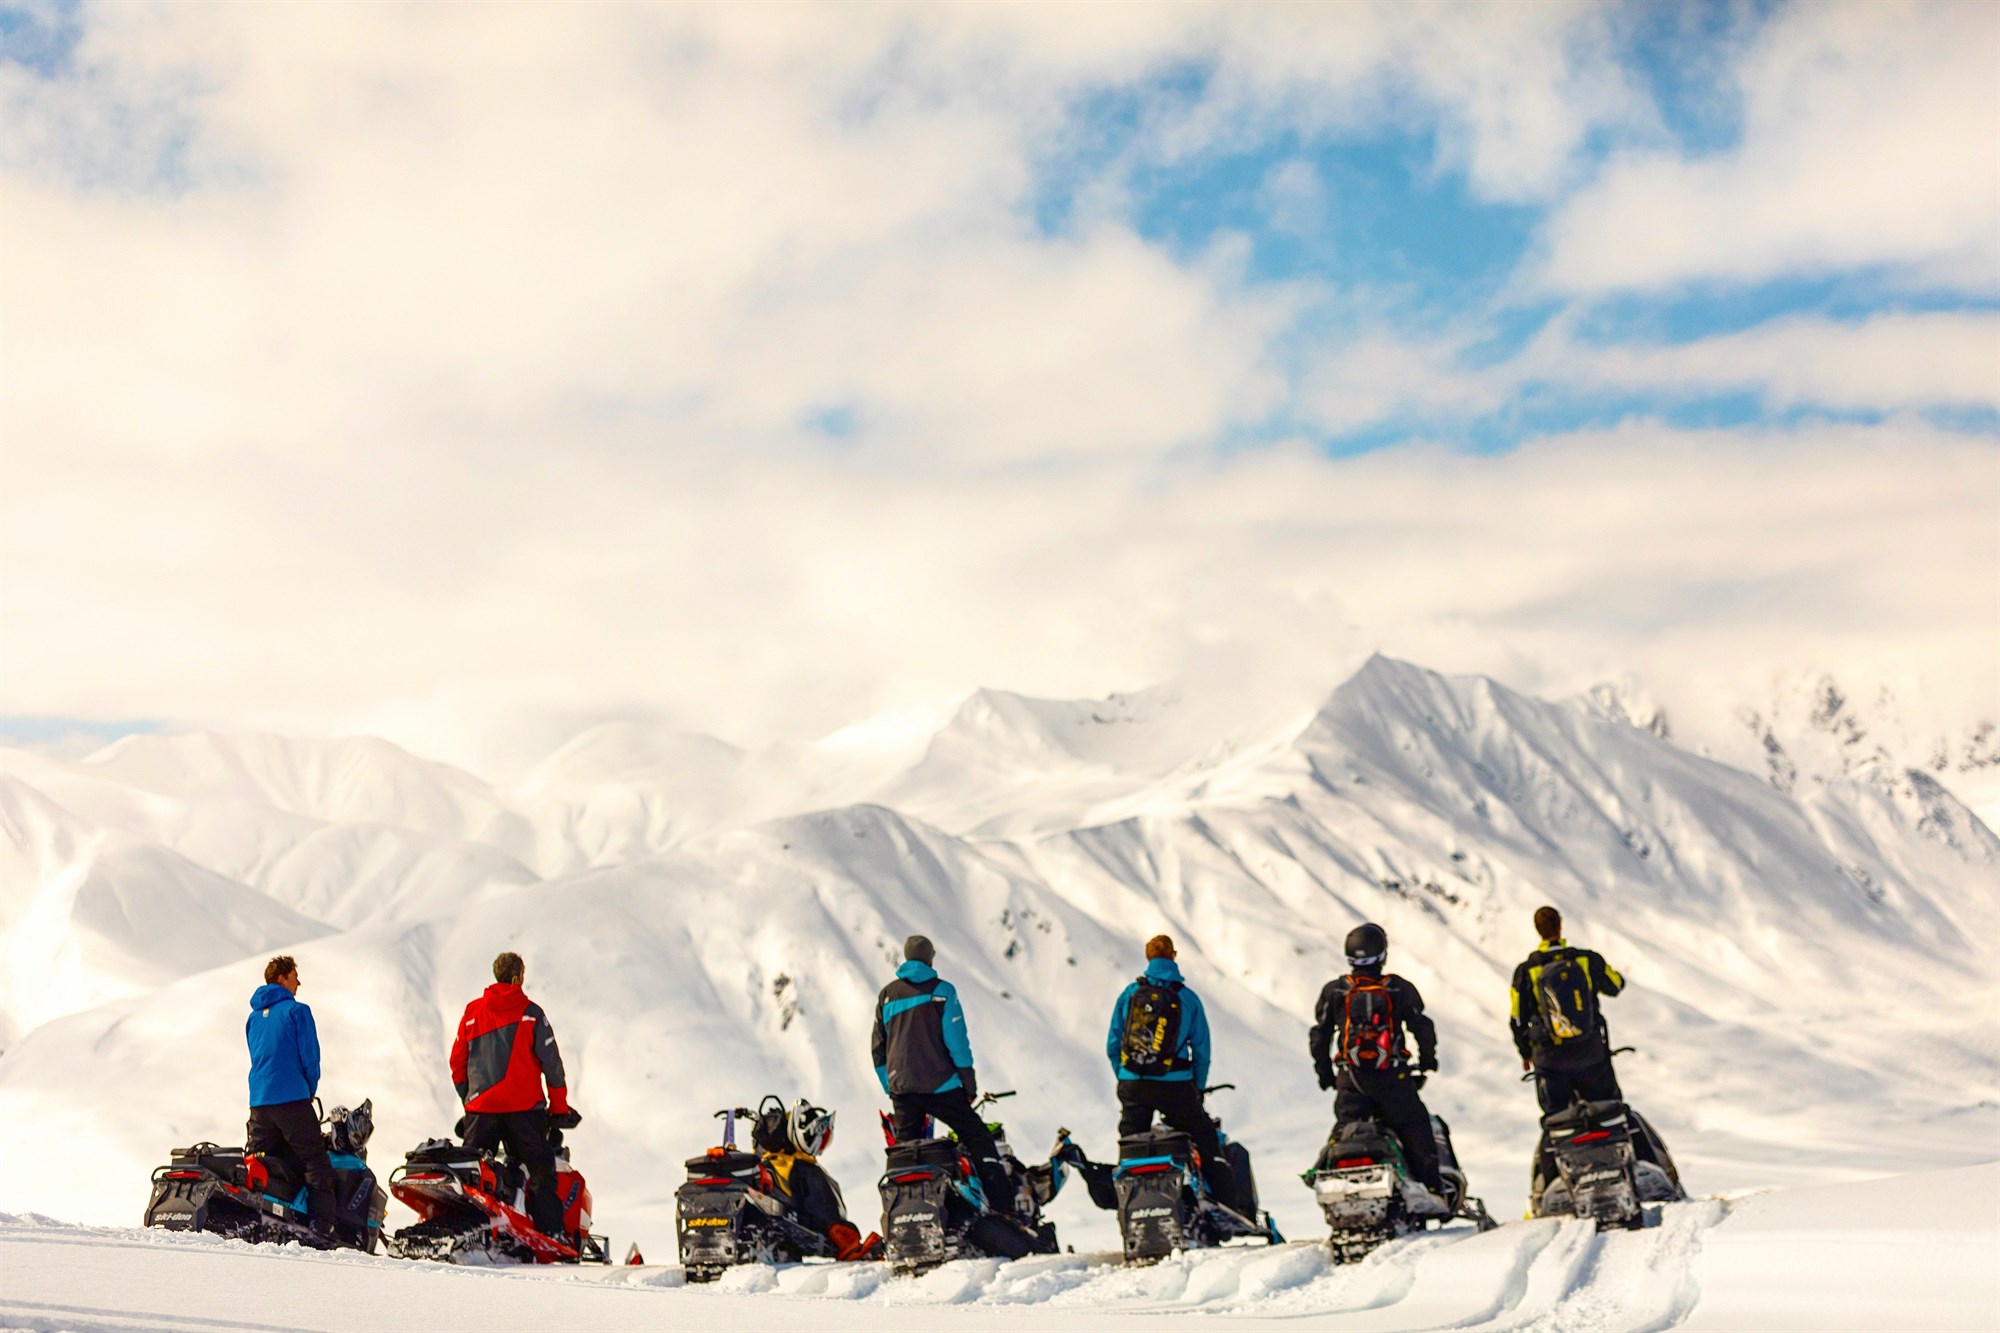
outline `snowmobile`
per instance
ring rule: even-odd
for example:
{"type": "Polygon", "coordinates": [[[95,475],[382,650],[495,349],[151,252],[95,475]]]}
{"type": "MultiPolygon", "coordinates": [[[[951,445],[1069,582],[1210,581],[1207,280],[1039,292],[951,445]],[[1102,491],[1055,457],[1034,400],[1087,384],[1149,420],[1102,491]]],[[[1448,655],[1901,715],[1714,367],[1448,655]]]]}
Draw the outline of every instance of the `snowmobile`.
{"type": "MultiPolygon", "coordinates": [[[[793,1116],[776,1095],[766,1095],[757,1109],[729,1108],[714,1113],[724,1122],[722,1143],[685,1162],[689,1178],[676,1191],[678,1250],[688,1281],[709,1282],[733,1265],[794,1263],[813,1258],[874,1259],[882,1246],[879,1235],[860,1240],[857,1233],[845,1253],[833,1237],[804,1222],[764,1153],[780,1153],[798,1146],[788,1137],[793,1116]],[[753,1149],[738,1149],[735,1134],[739,1119],[752,1125],[753,1149]]],[[[824,1118],[825,1132],[813,1154],[816,1158],[831,1137],[832,1113],[800,1106],[824,1118]]],[[[844,1214],[844,1204],[830,1176],[825,1178],[835,1211],[844,1214]]]]}
{"type": "Polygon", "coordinates": [[[1638,1228],[1645,1225],[1644,1204],[1681,1201],[1687,1197],[1673,1161],[1658,1133],[1636,1109],[1621,1101],[1578,1101],[1545,1117],[1530,1192],[1530,1214],[1536,1217],[1571,1215],[1595,1219],[1600,1227],[1638,1228]]]}
{"type": "MultiPolygon", "coordinates": [[[[1041,1209],[1060,1191],[1068,1166],[1082,1161],[1081,1151],[1070,1141],[1068,1129],[1060,1129],[1048,1161],[1025,1167],[1012,1152],[1000,1123],[988,1121],[1003,1167],[1014,1187],[1011,1212],[985,1197],[984,1183],[954,1137],[895,1141],[887,1114],[882,1117],[888,1165],[879,1185],[883,1208],[886,1257],[897,1274],[919,1273],[960,1257],[1021,1258],[1033,1253],[1059,1253],[1054,1224],[1041,1220],[1041,1209]]],[[[979,1111],[1014,1092],[986,1092],[973,1105],[979,1111]]]]}
{"type": "Polygon", "coordinates": [[[456,1263],[610,1263],[608,1239],[591,1231],[591,1195],[583,1176],[572,1167],[563,1148],[563,1130],[581,1119],[572,1112],[551,1118],[548,1141],[555,1152],[555,1190],[564,1210],[562,1234],[551,1237],[537,1229],[527,1213],[525,1167],[497,1155],[466,1147],[450,1139],[429,1139],[418,1145],[390,1175],[389,1189],[420,1218],[388,1238],[388,1252],[398,1257],[456,1263]]]}
{"type": "MultiPolygon", "coordinates": [[[[1163,1126],[1120,1138],[1119,1162],[1113,1173],[1116,1204],[1126,1263],[1152,1263],[1176,1250],[1208,1248],[1236,1238],[1257,1238],[1276,1245],[1283,1241],[1269,1213],[1260,1209],[1248,1151],[1222,1133],[1217,1119],[1219,1139],[1234,1175],[1244,1212],[1227,1205],[1209,1192],[1195,1147],[1185,1134],[1163,1126]]],[[[1205,1095],[1234,1087],[1226,1082],[1203,1089],[1205,1095]]]]}
{"type": "Polygon", "coordinates": [[[1457,1218],[1471,1221],[1480,1232],[1497,1226],[1481,1199],[1469,1195],[1467,1176],[1457,1162],[1447,1123],[1434,1113],[1430,1118],[1438,1150],[1439,1172],[1444,1188],[1443,1205],[1410,1174],[1399,1137],[1372,1116],[1339,1125],[1312,1169],[1303,1174],[1331,1229],[1329,1248],[1336,1263],[1355,1262],[1390,1240],[1434,1224],[1442,1226],[1457,1218]]]}
{"type": "Polygon", "coordinates": [[[339,1107],[321,1117],[336,1184],[336,1215],[328,1229],[316,1230],[309,1219],[303,1171],[288,1159],[205,1142],[173,1150],[169,1163],[152,1172],[152,1192],[142,1220],[147,1227],[208,1232],[252,1242],[294,1242],[317,1249],[350,1248],[373,1253],[379,1248],[387,1199],[365,1159],[367,1142],[373,1131],[371,1099],[353,1109],[339,1107]]]}

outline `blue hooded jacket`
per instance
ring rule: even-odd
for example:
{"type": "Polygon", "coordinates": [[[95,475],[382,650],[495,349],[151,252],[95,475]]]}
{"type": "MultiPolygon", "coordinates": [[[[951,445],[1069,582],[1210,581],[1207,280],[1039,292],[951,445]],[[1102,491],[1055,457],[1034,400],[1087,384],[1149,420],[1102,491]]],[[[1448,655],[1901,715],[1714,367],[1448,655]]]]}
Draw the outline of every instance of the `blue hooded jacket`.
{"type": "Polygon", "coordinates": [[[894,979],[879,995],[871,1043],[878,1080],[886,1093],[939,1093],[966,1086],[963,1074],[974,1066],[963,1010],[954,987],[925,963],[912,959],[900,964],[894,979]]]}
{"type": "MultiPolygon", "coordinates": [[[[1198,1088],[1207,1086],[1211,1055],[1209,1027],[1200,998],[1183,984],[1181,990],[1181,1025],[1174,1051],[1175,1056],[1193,1061],[1191,1068],[1150,1077],[1150,1081],[1192,1081],[1198,1088]]],[[[1139,983],[1135,981],[1126,987],[1115,1004],[1107,1039],[1107,1054],[1119,1080],[1139,1080],[1143,1077],[1126,1069],[1121,1060],[1123,1036],[1129,1005],[1139,983]]],[[[1160,958],[1148,961],[1144,977],[1155,984],[1183,982],[1180,971],[1174,959],[1160,958]]]]}
{"type": "Polygon", "coordinates": [[[246,1023],[246,1039],[251,1059],[249,1075],[249,1103],[252,1108],[306,1100],[315,1095],[320,1071],[320,1053],[315,1024],[310,1009],[282,985],[270,982],[259,987],[250,998],[251,1011],[246,1023]]]}

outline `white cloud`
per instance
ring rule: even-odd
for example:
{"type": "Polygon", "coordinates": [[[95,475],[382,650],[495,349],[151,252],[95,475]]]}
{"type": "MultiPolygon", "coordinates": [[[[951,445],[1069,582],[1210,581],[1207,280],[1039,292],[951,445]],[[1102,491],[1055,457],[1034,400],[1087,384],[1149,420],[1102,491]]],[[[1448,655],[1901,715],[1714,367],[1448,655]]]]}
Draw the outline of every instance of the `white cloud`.
{"type": "MultiPolygon", "coordinates": [[[[1031,9],[118,7],[92,12],[76,89],[4,73],[12,146],[0,199],[6,485],[0,500],[8,711],[302,728],[376,727],[474,764],[553,743],[571,723],[624,712],[713,727],[742,738],[809,731],[976,682],[1068,695],[1139,684],[1217,657],[1319,688],[1363,647],[1528,679],[1551,661],[1595,672],[1797,653],[1886,654],[1970,676],[1989,669],[1995,640],[1973,584],[1995,557],[1991,452],[1917,427],[1688,441],[1652,428],[1482,460],[1416,449],[1335,464],[1295,451],[1210,462],[1209,448],[1285,393],[1268,360],[1298,294],[1244,283],[1229,251],[1180,264],[1112,218],[1051,239],[1022,220],[1033,167],[1083,79],[1134,77],[1190,50],[1224,50],[1214,105],[1302,117],[1445,116],[1447,150],[1495,194],[1554,189],[1592,116],[1624,116],[1619,90],[1578,63],[1591,44],[1538,8],[1515,31],[1483,7],[1450,33],[1432,10],[1318,10],[1288,44],[1284,11],[1097,9],[1081,24],[1030,22],[1031,9]],[[167,189],[119,139],[128,113],[151,127],[170,109],[192,126],[167,189]],[[850,440],[818,439],[800,419],[848,407],[859,426],[850,440]]],[[[1313,411],[1360,420],[1410,397],[1490,407],[1519,383],[1457,374],[1448,355],[1406,338],[1307,388],[1313,411]]],[[[1617,374],[1711,373],[1683,350],[1679,369],[1638,359],[1617,374]]],[[[1758,349],[1773,383],[1800,345],[1758,349]]],[[[1861,379],[1893,329],[1847,356],[1861,379]]]]}
{"type": "Polygon", "coordinates": [[[1479,329],[1471,324],[1426,339],[1376,325],[1325,356],[1304,378],[1296,405],[1308,420],[1333,433],[1350,433],[1393,420],[1415,420],[1440,430],[1498,412],[1527,394],[1553,390],[1571,398],[1644,391],[1660,402],[1738,392],[1755,393],[1767,407],[1881,411],[2000,408],[2000,315],[1979,311],[1880,314],[1852,322],[1807,315],[1778,319],[1735,332],[1676,343],[1598,341],[1576,337],[1574,314],[1559,315],[1512,357],[1467,365],[1479,329]]]}
{"type": "Polygon", "coordinates": [[[1574,382],[1680,391],[1742,387],[1760,392],[1771,405],[1874,409],[1937,407],[1981,407],[2000,410],[2000,314],[1983,311],[1878,315],[1851,323],[1809,317],[1775,320],[1744,331],[1673,345],[1613,345],[1542,350],[1531,359],[1538,371],[1554,375],[1568,369],[1574,382]]]}
{"type": "Polygon", "coordinates": [[[1741,143],[1706,156],[1639,151],[1614,154],[1596,181],[1563,205],[1547,228],[1546,282],[1567,292],[1652,287],[1697,280],[1746,281],[1885,266],[1916,282],[2000,289],[2000,9],[1990,5],[1877,3],[1790,4],[1769,22],[1735,65],[1744,105],[1741,143]]]}

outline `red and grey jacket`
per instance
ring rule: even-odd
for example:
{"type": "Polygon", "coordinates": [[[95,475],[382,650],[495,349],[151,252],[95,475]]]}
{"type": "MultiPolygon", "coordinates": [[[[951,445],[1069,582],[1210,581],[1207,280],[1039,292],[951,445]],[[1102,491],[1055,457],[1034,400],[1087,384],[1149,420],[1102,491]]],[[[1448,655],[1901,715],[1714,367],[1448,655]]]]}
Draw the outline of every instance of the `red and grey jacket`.
{"type": "Polygon", "coordinates": [[[452,1078],[458,1095],[468,1111],[497,1114],[535,1109],[544,1106],[543,1081],[548,1082],[547,1108],[556,1115],[569,1111],[564,1070],[550,1023],[540,1006],[528,1000],[519,984],[495,983],[468,1005],[458,1029],[451,1055],[452,1078]]]}

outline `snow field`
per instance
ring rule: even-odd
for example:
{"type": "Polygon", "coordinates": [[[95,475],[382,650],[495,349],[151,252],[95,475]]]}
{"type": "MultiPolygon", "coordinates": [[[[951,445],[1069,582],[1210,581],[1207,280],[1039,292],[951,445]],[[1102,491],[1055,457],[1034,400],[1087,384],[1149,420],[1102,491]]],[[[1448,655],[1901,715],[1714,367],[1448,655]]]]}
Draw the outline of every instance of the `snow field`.
{"type": "Polygon", "coordinates": [[[1076,1330],[1174,1325],[1190,1313],[1224,1329],[1275,1319],[1347,1333],[1398,1333],[1449,1328],[1488,1333],[1635,1333],[1663,1329],[1981,1330],[2000,1326],[2000,1164],[1864,1183],[1663,1206],[1646,1230],[1599,1233],[1589,1222],[1513,1221],[1483,1235],[1461,1225],[1392,1242],[1356,1265],[1334,1265],[1316,1240],[1199,1252],[1128,1270],[1111,1254],[1068,1254],[1015,1261],[965,1260],[913,1279],[894,1279],[884,1264],[744,1267],[707,1286],[688,1286],[678,1268],[469,1269],[130,1230],[70,1226],[35,1217],[0,1217],[0,1328],[29,1330],[170,1329],[185,1333],[294,1328],[332,1332],[393,1327],[490,1332],[512,1328],[857,1329],[899,1326],[1076,1330]]]}

